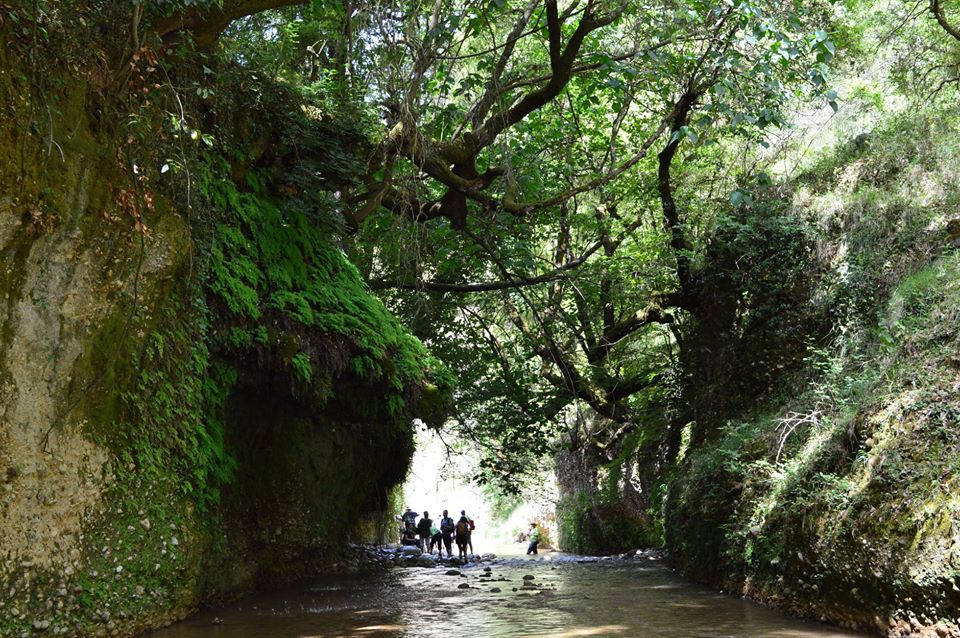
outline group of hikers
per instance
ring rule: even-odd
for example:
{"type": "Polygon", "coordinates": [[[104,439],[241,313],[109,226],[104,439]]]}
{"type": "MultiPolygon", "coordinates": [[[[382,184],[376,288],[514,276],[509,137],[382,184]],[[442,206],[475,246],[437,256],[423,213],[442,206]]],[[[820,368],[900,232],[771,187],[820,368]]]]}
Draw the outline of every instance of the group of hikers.
{"type": "Polygon", "coordinates": [[[403,524],[401,535],[401,543],[405,545],[413,545],[432,555],[435,545],[441,558],[445,546],[448,557],[452,557],[452,546],[455,540],[458,550],[459,558],[466,560],[468,555],[474,553],[472,542],[472,532],[475,528],[475,524],[472,518],[467,515],[465,511],[461,509],[460,518],[456,521],[448,515],[448,510],[444,510],[437,526],[429,516],[429,512],[425,511],[419,521],[416,520],[419,514],[408,507],[401,517],[403,524]]]}
{"type": "MultiPolygon", "coordinates": [[[[458,557],[464,560],[470,555],[474,553],[472,542],[472,532],[475,528],[475,521],[466,514],[465,510],[461,510],[460,517],[456,522],[449,515],[447,510],[443,510],[438,528],[429,516],[429,512],[424,511],[423,516],[417,522],[418,513],[407,507],[404,513],[398,518],[402,521],[401,534],[401,545],[418,546],[422,551],[432,554],[435,546],[441,558],[445,546],[448,558],[452,557],[452,544],[456,543],[458,550],[458,557]]],[[[522,536],[529,540],[527,555],[538,553],[538,546],[541,539],[541,530],[537,522],[530,522],[530,532],[522,536]]]]}

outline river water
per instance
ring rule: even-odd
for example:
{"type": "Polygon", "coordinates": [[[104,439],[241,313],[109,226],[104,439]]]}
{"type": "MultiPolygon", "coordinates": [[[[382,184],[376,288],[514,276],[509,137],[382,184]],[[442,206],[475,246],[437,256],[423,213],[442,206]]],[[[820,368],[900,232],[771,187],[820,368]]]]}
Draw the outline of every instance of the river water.
{"type": "Polygon", "coordinates": [[[289,638],[397,636],[422,638],[462,636],[491,637],[505,636],[710,637],[834,638],[864,635],[789,617],[746,600],[725,595],[687,582],[654,559],[578,562],[577,558],[550,554],[534,560],[511,558],[460,569],[462,575],[447,575],[448,566],[429,568],[397,568],[373,575],[332,577],[287,590],[257,595],[226,607],[204,611],[188,620],[150,634],[149,638],[289,638]],[[524,575],[535,577],[525,589],[524,575]]]}

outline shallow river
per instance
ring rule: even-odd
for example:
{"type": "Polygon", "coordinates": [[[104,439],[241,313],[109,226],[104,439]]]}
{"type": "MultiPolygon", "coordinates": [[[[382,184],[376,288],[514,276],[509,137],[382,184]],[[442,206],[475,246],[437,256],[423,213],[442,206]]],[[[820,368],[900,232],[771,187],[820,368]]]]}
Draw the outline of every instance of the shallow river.
{"type": "Polygon", "coordinates": [[[728,637],[824,638],[862,635],[791,618],[761,606],[688,583],[657,562],[647,559],[582,563],[556,555],[533,561],[516,558],[462,569],[463,576],[446,575],[447,568],[399,568],[371,576],[339,576],[293,589],[253,597],[227,607],[205,611],[186,621],[147,635],[151,638],[284,638],[404,636],[418,638],[464,636],[531,636],[728,637]],[[523,589],[523,575],[533,575],[535,588],[523,589]],[[484,565],[493,570],[486,577],[484,565]],[[471,589],[457,588],[465,582],[471,589]]]}

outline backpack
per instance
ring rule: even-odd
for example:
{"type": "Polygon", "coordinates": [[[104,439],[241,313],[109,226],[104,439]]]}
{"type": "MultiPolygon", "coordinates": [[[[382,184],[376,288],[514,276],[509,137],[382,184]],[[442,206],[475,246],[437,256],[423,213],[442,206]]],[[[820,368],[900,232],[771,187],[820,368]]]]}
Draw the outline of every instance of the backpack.
{"type": "Polygon", "coordinates": [[[471,531],[475,530],[475,523],[473,519],[468,519],[469,528],[471,531]]]}
{"type": "Polygon", "coordinates": [[[462,536],[466,535],[469,530],[468,524],[464,521],[459,521],[456,526],[456,532],[458,536],[462,536]]]}

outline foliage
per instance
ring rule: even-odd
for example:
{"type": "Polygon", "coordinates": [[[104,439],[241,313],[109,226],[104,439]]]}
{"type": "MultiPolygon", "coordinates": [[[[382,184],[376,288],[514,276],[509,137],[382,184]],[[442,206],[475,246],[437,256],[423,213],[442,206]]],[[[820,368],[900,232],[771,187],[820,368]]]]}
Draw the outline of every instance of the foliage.
{"type": "MultiPolygon", "coordinates": [[[[943,319],[955,308],[957,254],[947,254],[902,282],[884,306],[882,327],[910,323],[910,335],[844,350],[833,349],[831,356],[839,359],[829,376],[812,376],[806,390],[785,403],[773,403],[755,419],[729,423],[722,438],[698,452],[673,485],[668,526],[669,545],[680,552],[685,565],[699,575],[735,584],[750,578],[758,588],[771,586],[779,574],[792,574],[799,585],[793,593],[799,607],[825,596],[837,596],[849,606],[872,609],[905,604],[904,596],[924,596],[930,609],[948,604],[944,597],[929,598],[927,587],[943,578],[954,578],[949,555],[951,528],[943,522],[960,516],[956,503],[944,494],[939,477],[956,470],[956,449],[943,427],[955,420],[956,398],[945,394],[956,374],[949,361],[957,340],[956,322],[943,319]],[[803,427],[793,428],[797,415],[806,415],[803,427]],[[850,581],[859,584],[851,599],[850,581]]],[[[856,621],[871,623],[869,615],[856,621]]]]}
{"type": "MultiPolygon", "coordinates": [[[[801,367],[775,384],[752,409],[727,410],[725,425],[714,439],[692,451],[673,479],[665,501],[667,541],[686,569],[700,577],[771,601],[784,601],[798,613],[823,613],[868,627],[876,627],[873,613],[900,619],[913,608],[928,621],[953,613],[939,583],[954,580],[951,530],[960,510],[942,490],[940,478],[955,471],[956,451],[943,427],[955,421],[956,366],[951,363],[957,337],[955,315],[957,255],[946,228],[958,201],[954,105],[933,101],[920,109],[887,111],[869,132],[821,150],[802,175],[783,184],[773,197],[793,203],[792,217],[803,228],[810,251],[803,257],[805,284],[796,303],[806,305],[809,338],[801,367]]],[[[767,205],[762,193],[754,207],[767,205]]]]}
{"type": "MultiPolygon", "coordinates": [[[[814,4],[791,13],[764,3],[735,3],[729,6],[629,5],[622,15],[592,32],[575,55],[577,70],[569,75],[550,57],[551,3],[507,3],[483,14],[469,7],[460,19],[440,19],[433,30],[421,36],[422,22],[403,27],[423,44],[422,57],[402,55],[388,27],[381,25],[382,46],[356,52],[359,61],[383,56],[416,80],[414,86],[398,84],[395,67],[367,68],[367,82],[387,98],[382,148],[393,176],[378,174],[382,207],[365,213],[350,253],[386,292],[388,303],[458,375],[458,431],[487,450],[477,477],[511,488],[552,449],[572,413],[585,407],[629,427],[591,433],[581,440],[614,450],[643,418],[643,406],[664,394],[676,394],[680,377],[681,325],[702,310],[685,269],[691,259],[703,260],[716,218],[732,211],[729,198],[738,176],[717,167],[746,139],[765,143],[768,132],[784,123],[780,109],[795,95],[828,95],[828,65],[835,53],[828,8],[814,4]],[[456,184],[409,148],[438,148],[438,162],[452,165],[464,175],[495,173],[457,200],[456,184]],[[680,215],[668,216],[659,182],[662,168],[676,171],[670,185],[681,204],[680,215]],[[503,129],[488,120],[509,112],[509,104],[521,105],[503,129]],[[541,24],[502,49],[517,26],[541,24]],[[670,148],[671,160],[653,153],[670,148]],[[709,193],[694,188],[708,179],[709,193]],[[563,89],[553,96],[551,78],[563,89]],[[484,136],[495,128],[497,133],[489,144],[484,136]]],[[[573,47],[573,31],[586,23],[564,14],[560,46],[573,47]]],[[[749,330],[773,329],[774,314],[762,318],[753,310],[749,330]]],[[[609,5],[589,3],[599,22],[617,11],[609,5]]],[[[742,233],[752,232],[751,221],[742,221],[742,233]]],[[[729,238],[721,229],[714,245],[729,238]]],[[[773,224],[756,232],[775,234],[773,224]]]]}
{"type": "MultiPolygon", "coordinates": [[[[378,288],[427,288],[425,294],[386,294],[386,303],[461,379],[459,431],[487,449],[481,477],[511,477],[549,453],[569,413],[585,405],[619,424],[636,424],[651,396],[677,392],[683,325],[704,310],[688,274],[690,260],[704,253],[716,211],[729,210],[729,192],[746,193],[730,171],[715,171],[747,140],[766,144],[769,131],[784,124],[783,108],[796,96],[836,99],[827,82],[835,49],[832,9],[820,2],[788,7],[775,2],[743,0],[726,4],[588,1],[583,6],[513,0],[482,6],[460,1],[427,7],[392,1],[345,7],[335,2],[268,3],[217,3],[176,1],[112,8],[96,2],[68,22],[61,3],[45,3],[44,21],[67,32],[91,21],[101,26],[127,16],[131,38],[101,56],[120,72],[103,83],[124,98],[128,168],[140,171],[138,193],[142,196],[174,176],[188,181],[185,209],[194,214],[193,188],[209,210],[198,210],[201,249],[209,247],[211,287],[234,321],[217,339],[240,353],[277,343],[271,323],[281,316],[297,325],[352,340],[361,351],[351,357],[350,374],[390,384],[394,411],[411,398],[398,396],[406,380],[420,381],[428,364],[424,351],[360,294],[359,279],[327,236],[355,233],[346,250],[378,288]],[[419,282],[468,287],[468,294],[454,298],[419,282]],[[473,294],[470,284],[491,279],[507,285],[473,294]],[[320,286],[320,272],[338,279],[338,287],[320,286]],[[692,187],[707,180],[708,194],[692,187]]],[[[326,382],[320,355],[295,337],[274,350],[285,366],[320,387],[326,382]]],[[[633,427],[585,437],[613,450],[633,427]]]]}
{"type": "Polygon", "coordinates": [[[347,371],[364,380],[380,382],[397,394],[426,382],[432,360],[420,342],[409,334],[375,297],[366,290],[357,269],[327,240],[323,229],[313,224],[300,210],[279,205],[262,194],[239,191],[231,181],[213,179],[206,194],[212,207],[226,212],[222,221],[216,225],[211,242],[208,268],[210,289],[229,311],[229,345],[241,350],[260,346],[279,347],[279,356],[303,384],[311,381],[315,371],[337,374],[347,371]],[[322,335],[337,335],[353,342],[358,350],[349,360],[337,362],[337,354],[306,339],[298,340],[295,325],[322,335]],[[283,335],[294,337],[287,347],[283,335]]]}
{"type": "Polygon", "coordinates": [[[134,364],[140,373],[133,388],[121,395],[129,416],[125,424],[116,424],[113,445],[119,449],[118,472],[122,475],[128,467],[137,468],[138,476],[149,480],[167,477],[172,471],[180,477],[177,488],[203,508],[219,501],[220,487],[230,481],[236,462],[226,449],[224,441],[226,424],[223,415],[226,399],[236,379],[236,373],[231,369],[212,363],[207,343],[209,320],[206,310],[201,306],[186,313],[175,305],[164,320],[170,328],[151,332],[142,355],[134,364]]]}
{"type": "MultiPolygon", "coordinates": [[[[944,97],[955,82],[956,43],[936,26],[881,3],[675,2],[448,2],[429,7],[396,1],[352,5],[322,1],[245,13],[240,4],[178,1],[142,3],[35,3],[10,11],[4,28],[31,38],[16,49],[40,59],[39,44],[62,32],[70,36],[56,61],[97,67],[97,108],[120,143],[119,162],[134,177],[122,194],[141,234],[154,189],[175,199],[196,229],[199,272],[218,320],[204,330],[205,358],[257,362],[284,371],[298,394],[329,401],[333,377],[354,378],[388,387],[384,401],[395,417],[436,401],[428,383],[447,393],[457,378],[457,433],[484,452],[476,478],[515,487],[563,442],[590,449],[609,468],[606,500],[623,464],[644,454],[662,455],[652,466],[663,480],[681,449],[680,430],[688,425],[687,459],[706,441],[718,450],[699,459],[705,475],[745,476],[736,450],[769,448],[768,431],[723,424],[755,421],[747,415],[777,384],[804,378],[805,365],[836,385],[810,390],[818,409],[844,413],[842,396],[863,391],[870,381],[850,369],[849,355],[906,338],[905,324],[876,322],[891,289],[937,251],[930,239],[956,204],[955,176],[955,109],[932,107],[929,115],[890,115],[899,100],[871,77],[855,86],[835,84],[834,69],[897,36],[869,72],[882,68],[903,94],[925,89],[944,97]],[[799,177],[778,165],[792,151],[788,119],[843,118],[845,99],[888,123],[828,150],[799,177]],[[102,51],[83,52],[77,41],[119,27],[134,30],[102,51]],[[603,416],[586,427],[578,415],[588,411],[603,416]]],[[[171,445],[208,469],[190,483],[222,481],[215,432],[192,427],[171,445]]],[[[135,393],[157,401],[156,414],[181,418],[167,391],[169,372],[155,374],[135,393]]],[[[48,88],[35,64],[29,79],[37,122],[48,88]]],[[[718,517],[728,495],[716,494],[718,517]]]]}
{"type": "Polygon", "coordinates": [[[803,364],[807,341],[819,338],[826,330],[825,323],[808,301],[814,295],[813,234],[798,214],[782,200],[789,195],[784,190],[755,191],[758,201],[717,216],[696,274],[710,310],[691,331],[689,337],[708,355],[688,353],[685,368],[691,379],[691,394],[698,396],[701,409],[694,438],[708,437],[715,424],[709,421],[747,406],[803,364]]]}
{"type": "Polygon", "coordinates": [[[931,229],[937,227],[960,199],[954,185],[957,175],[952,168],[960,151],[955,141],[954,109],[947,107],[916,113],[894,113],[867,135],[829,150],[802,176],[795,199],[811,212],[810,224],[818,236],[818,252],[826,256],[830,263],[817,302],[832,323],[852,331],[859,331],[876,321],[878,308],[905,274],[930,257],[937,244],[931,242],[931,229]],[[834,252],[829,243],[839,233],[844,239],[842,252],[834,252]]]}
{"type": "Polygon", "coordinates": [[[557,516],[559,540],[561,550],[584,554],[609,554],[631,549],[649,547],[655,543],[648,521],[624,504],[619,502],[599,504],[589,495],[583,492],[575,492],[562,497],[557,506],[557,516]]]}

